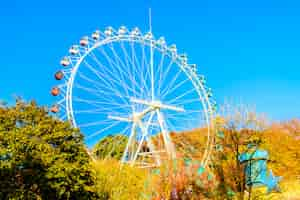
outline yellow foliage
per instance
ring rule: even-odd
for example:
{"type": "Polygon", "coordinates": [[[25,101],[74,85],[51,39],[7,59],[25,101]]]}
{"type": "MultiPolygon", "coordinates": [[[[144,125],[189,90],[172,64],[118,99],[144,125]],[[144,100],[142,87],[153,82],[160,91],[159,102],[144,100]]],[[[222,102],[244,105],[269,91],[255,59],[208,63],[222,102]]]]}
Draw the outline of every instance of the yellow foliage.
{"type": "Polygon", "coordinates": [[[300,140],[296,138],[292,131],[286,127],[289,123],[274,125],[270,128],[264,132],[265,143],[261,146],[269,151],[270,158],[270,162],[268,162],[269,167],[273,170],[276,175],[284,176],[284,179],[295,179],[296,176],[300,176],[300,140]]]}
{"type": "MultiPolygon", "coordinates": [[[[300,182],[298,181],[284,181],[280,183],[281,192],[272,192],[268,194],[267,191],[268,190],[264,187],[258,188],[253,188],[252,194],[251,195],[253,200],[300,200],[300,182]]],[[[246,194],[245,199],[248,199],[248,197],[246,194]]]]}
{"type": "Polygon", "coordinates": [[[99,160],[94,163],[94,167],[96,172],[97,180],[97,189],[103,199],[118,200],[128,200],[143,199],[143,195],[146,195],[147,192],[144,190],[146,189],[145,185],[147,178],[147,174],[146,170],[144,170],[124,165],[121,168],[120,162],[116,160],[99,160]]]}

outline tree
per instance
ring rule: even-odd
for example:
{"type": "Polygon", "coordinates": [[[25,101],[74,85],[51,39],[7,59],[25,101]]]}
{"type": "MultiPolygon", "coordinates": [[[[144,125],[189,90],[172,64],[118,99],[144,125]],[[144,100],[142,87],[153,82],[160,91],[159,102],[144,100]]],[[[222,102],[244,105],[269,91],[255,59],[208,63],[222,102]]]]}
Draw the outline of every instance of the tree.
{"type": "Polygon", "coordinates": [[[124,135],[109,135],[105,137],[98,142],[93,149],[93,152],[95,156],[99,159],[112,158],[119,160],[121,160],[122,157],[126,147],[126,145],[128,141],[128,137],[124,135]]]}
{"type": "Polygon", "coordinates": [[[91,199],[96,196],[93,190],[94,180],[90,165],[90,161],[83,142],[83,136],[78,129],[72,128],[68,122],[63,122],[48,115],[46,108],[38,107],[35,102],[25,103],[19,100],[14,107],[0,107],[0,195],[0,199],[91,199]]]}
{"type": "MultiPolygon", "coordinates": [[[[266,121],[264,116],[259,116],[252,110],[245,106],[241,105],[233,107],[226,105],[222,108],[221,115],[216,118],[216,146],[216,150],[212,159],[212,163],[214,171],[219,180],[219,184],[218,188],[219,194],[218,193],[219,199],[232,199],[235,193],[235,198],[240,199],[244,199],[246,187],[245,178],[244,167],[239,160],[239,156],[249,150],[247,146],[250,144],[257,146],[261,145],[264,141],[263,135],[263,131],[265,128],[266,121]]],[[[249,188],[249,199],[251,195],[251,187],[249,188]]]]}
{"type": "Polygon", "coordinates": [[[274,173],[284,177],[284,180],[291,179],[295,179],[295,175],[300,177],[300,144],[300,119],[295,119],[285,122],[277,123],[273,123],[264,133],[265,141],[264,148],[268,150],[270,154],[269,165],[274,173]]]}

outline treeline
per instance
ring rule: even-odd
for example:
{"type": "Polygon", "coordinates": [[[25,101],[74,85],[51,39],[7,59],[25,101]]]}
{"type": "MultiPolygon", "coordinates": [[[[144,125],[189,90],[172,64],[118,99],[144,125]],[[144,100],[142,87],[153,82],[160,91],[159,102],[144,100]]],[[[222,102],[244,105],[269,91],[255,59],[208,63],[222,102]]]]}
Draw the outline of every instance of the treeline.
{"type": "MultiPolygon", "coordinates": [[[[63,122],[49,115],[46,108],[38,106],[35,102],[25,103],[18,100],[14,106],[0,106],[0,199],[115,199],[119,200],[126,199],[211,199],[243,199],[249,196],[244,180],[244,172],[243,167],[237,160],[239,155],[247,150],[247,144],[256,144],[259,148],[267,150],[270,156],[268,163],[275,175],[283,176],[285,180],[293,180],[300,175],[300,120],[295,119],[287,122],[266,125],[261,118],[254,113],[237,113],[230,115],[218,116],[214,121],[216,136],[214,149],[207,169],[203,169],[197,164],[197,160],[187,164],[186,160],[169,163],[158,169],[143,170],[127,166],[121,168],[118,161],[121,157],[127,140],[124,136],[110,136],[100,141],[91,152],[96,158],[96,162],[91,160],[84,144],[84,138],[78,129],[73,129],[68,122],[63,122]],[[106,156],[109,151],[109,158],[106,156]]],[[[193,149],[187,153],[191,153],[196,149],[203,150],[205,146],[205,128],[180,133],[174,133],[170,136],[178,149],[185,149],[192,144],[193,149]]]]}

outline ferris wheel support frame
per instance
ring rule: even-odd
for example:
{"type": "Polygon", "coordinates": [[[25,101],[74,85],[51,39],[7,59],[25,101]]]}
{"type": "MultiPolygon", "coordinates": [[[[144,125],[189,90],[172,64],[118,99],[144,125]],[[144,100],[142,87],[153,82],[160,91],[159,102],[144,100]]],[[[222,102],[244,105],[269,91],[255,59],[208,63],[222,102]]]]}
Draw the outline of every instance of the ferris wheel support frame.
{"type": "MultiPolygon", "coordinates": [[[[131,99],[131,103],[138,103],[149,106],[140,113],[132,113],[132,117],[108,116],[109,119],[112,119],[127,122],[131,122],[133,123],[130,135],[129,134],[129,139],[122,157],[122,163],[130,163],[132,166],[136,164],[136,161],[140,152],[142,146],[146,141],[146,145],[150,147],[150,152],[147,152],[147,156],[155,157],[156,165],[159,166],[161,162],[160,157],[157,153],[162,151],[157,151],[151,141],[150,134],[148,133],[148,129],[151,124],[152,120],[155,114],[157,117],[158,123],[161,133],[163,137],[163,141],[166,149],[167,156],[171,159],[176,159],[176,154],[174,146],[170,138],[169,132],[166,125],[163,115],[160,111],[162,109],[167,109],[179,112],[185,112],[184,108],[174,106],[170,105],[165,105],[158,101],[148,101],[132,98],[131,99]],[[130,149],[134,149],[134,138],[136,137],[137,129],[138,127],[142,132],[142,136],[138,144],[138,146],[134,152],[134,154],[128,155],[130,149]],[[149,114],[150,116],[146,123],[143,122],[143,118],[149,114]]],[[[149,167],[154,166],[151,164],[143,167],[149,167]]]]}

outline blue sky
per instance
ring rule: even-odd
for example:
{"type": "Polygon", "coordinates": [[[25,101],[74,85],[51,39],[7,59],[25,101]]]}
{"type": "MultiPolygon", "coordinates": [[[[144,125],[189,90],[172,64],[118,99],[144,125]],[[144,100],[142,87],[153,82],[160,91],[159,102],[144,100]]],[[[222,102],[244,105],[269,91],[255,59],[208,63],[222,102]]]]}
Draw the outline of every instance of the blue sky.
{"type": "Polygon", "coordinates": [[[235,1],[231,0],[181,1],[168,0],[162,1],[118,1],[114,0],[102,1],[63,1],[59,0],[45,1],[20,1],[12,0],[1,2],[0,9],[0,70],[1,74],[0,85],[0,98],[11,102],[13,94],[21,95],[26,99],[35,99],[41,104],[50,105],[54,99],[49,95],[49,89],[56,83],[53,79],[53,73],[59,69],[59,60],[65,55],[72,44],[77,43],[81,36],[89,34],[98,28],[103,29],[107,26],[118,27],[122,24],[131,27],[139,26],[142,31],[148,31],[148,8],[152,6],[153,31],[156,36],[164,35],[168,43],[176,43],[179,51],[186,52],[192,63],[197,63],[201,72],[207,77],[208,83],[213,90],[218,103],[223,103],[225,98],[234,103],[240,102],[255,106],[259,112],[264,112],[273,120],[284,120],[300,116],[300,2],[296,0],[274,1],[269,0],[235,1]]]}

